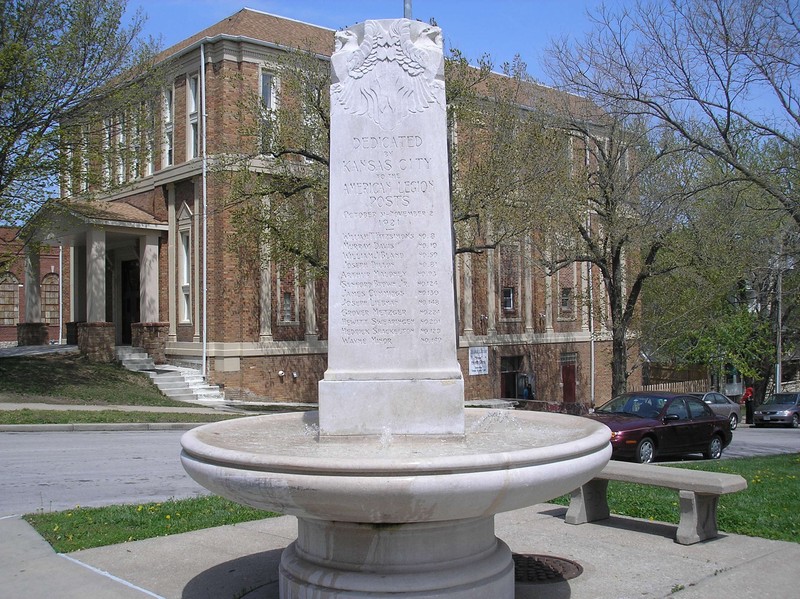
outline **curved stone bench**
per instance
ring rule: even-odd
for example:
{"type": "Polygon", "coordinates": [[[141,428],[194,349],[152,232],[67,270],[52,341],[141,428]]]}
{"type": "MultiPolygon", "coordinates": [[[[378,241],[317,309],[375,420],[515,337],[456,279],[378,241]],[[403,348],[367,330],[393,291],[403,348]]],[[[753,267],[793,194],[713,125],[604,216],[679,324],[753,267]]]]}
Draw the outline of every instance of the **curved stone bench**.
{"type": "Polygon", "coordinates": [[[565,521],[570,524],[580,524],[608,518],[610,514],[607,499],[607,489],[609,480],[671,488],[679,491],[680,501],[680,520],[676,535],[676,542],[687,545],[717,536],[717,503],[720,495],[747,489],[747,481],[739,475],[699,471],[651,465],[612,461],[595,478],[571,493],[571,499],[565,521]]]}

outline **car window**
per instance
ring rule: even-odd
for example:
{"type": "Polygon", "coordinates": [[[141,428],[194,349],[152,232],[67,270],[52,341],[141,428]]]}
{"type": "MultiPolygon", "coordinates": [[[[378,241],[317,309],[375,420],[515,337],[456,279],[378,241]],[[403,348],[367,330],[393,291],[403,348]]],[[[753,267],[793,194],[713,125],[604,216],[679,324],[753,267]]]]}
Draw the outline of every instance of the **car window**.
{"type": "Polygon", "coordinates": [[[679,420],[688,420],[688,413],[685,402],[683,398],[675,398],[669,405],[667,409],[667,416],[678,416],[679,420]]]}
{"type": "Polygon", "coordinates": [[[720,394],[713,394],[713,403],[716,404],[726,404],[727,402],[726,398],[720,394]]]}
{"type": "Polygon", "coordinates": [[[705,417],[714,416],[713,412],[703,403],[692,398],[687,398],[686,401],[692,419],[695,419],[705,417]]]}

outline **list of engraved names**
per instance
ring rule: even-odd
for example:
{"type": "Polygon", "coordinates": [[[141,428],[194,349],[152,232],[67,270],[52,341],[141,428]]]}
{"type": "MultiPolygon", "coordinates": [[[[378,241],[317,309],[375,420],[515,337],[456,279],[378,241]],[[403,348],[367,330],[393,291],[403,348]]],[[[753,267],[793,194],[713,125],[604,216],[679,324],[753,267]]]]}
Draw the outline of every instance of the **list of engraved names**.
{"type": "Polygon", "coordinates": [[[342,292],[341,337],[344,344],[389,348],[406,345],[411,339],[423,344],[442,343],[440,289],[449,289],[449,281],[440,279],[446,271],[442,261],[450,259],[449,250],[437,236],[444,218],[449,220],[448,191],[427,153],[423,134],[352,137],[350,152],[340,165],[343,189],[334,190],[342,199],[343,213],[339,214],[341,229],[342,268],[338,277],[342,292]]]}

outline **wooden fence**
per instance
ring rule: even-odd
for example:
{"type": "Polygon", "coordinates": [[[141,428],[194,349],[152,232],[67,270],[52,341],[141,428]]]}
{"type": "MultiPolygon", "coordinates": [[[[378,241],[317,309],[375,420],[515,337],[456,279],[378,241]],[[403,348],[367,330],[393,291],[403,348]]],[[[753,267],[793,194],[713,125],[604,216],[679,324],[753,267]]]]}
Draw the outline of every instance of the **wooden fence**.
{"type": "Polygon", "coordinates": [[[697,392],[705,392],[710,390],[709,381],[706,379],[695,380],[668,382],[647,385],[631,386],[628,391],[665,391],[682,393],[697,392]]]}

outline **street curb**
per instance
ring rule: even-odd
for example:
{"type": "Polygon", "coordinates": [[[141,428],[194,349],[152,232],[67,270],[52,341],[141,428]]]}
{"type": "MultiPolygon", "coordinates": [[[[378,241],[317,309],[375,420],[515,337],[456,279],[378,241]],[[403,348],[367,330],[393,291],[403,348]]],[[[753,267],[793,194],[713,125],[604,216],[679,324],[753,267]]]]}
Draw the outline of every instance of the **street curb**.
{"type": "Polygon", "coordinates": [[[75,424],[34,424],[0,425],[0,432],[99,432],[130,431],[153,431],[190,430],[206,423],[77,423],[75,424]]]}

